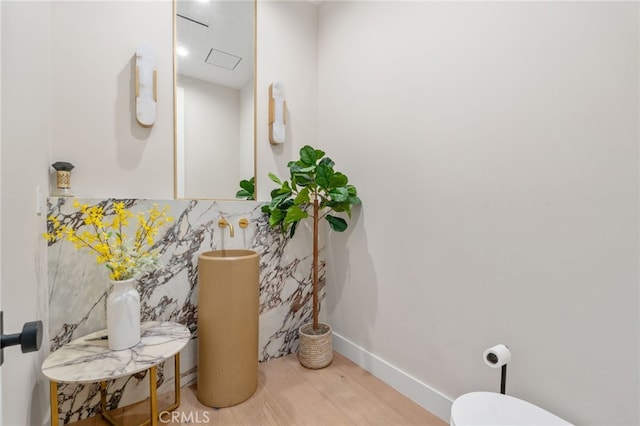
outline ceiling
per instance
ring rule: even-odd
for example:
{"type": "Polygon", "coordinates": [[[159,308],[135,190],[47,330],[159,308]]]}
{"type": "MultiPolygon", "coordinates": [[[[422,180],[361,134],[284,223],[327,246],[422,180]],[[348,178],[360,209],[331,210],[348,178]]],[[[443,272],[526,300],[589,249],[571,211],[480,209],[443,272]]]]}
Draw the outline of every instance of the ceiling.
{"type": "Polygon", "coordinates": [[[178,0],[176,4],[176,44],[178,51],[184,49],[189,53],[185,56],[177,54],[177,73],[199,79],[237,89],[243,88],[253,77],[254,69],[254,0],[178,0]]]}

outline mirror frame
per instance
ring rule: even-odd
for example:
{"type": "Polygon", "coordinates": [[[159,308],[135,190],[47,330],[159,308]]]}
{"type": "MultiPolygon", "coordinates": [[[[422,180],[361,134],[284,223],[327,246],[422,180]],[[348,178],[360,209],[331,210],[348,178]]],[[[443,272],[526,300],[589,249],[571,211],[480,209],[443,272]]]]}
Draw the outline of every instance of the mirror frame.
{"type": "MultiPolygon", "coordinates": [[[[257,201],[258,178],[257,173],[257,70],[257,6],[258,0],[246,0],[253,2],[253,56],[254,64],[253,75],[254,73],[253,96],[254,100],[253,107],[253,167],[254,189],[254,200],[250,200],[235,198],[231,199],[227,198],[216,198],[215,196],[210,198],[200,198],[178,197],[178,180],[177,171],[178,167],[177,160],[177,125],[177,2],[181,0],[172,0],[173,20],[173,135],[174,157],[174,192],[174,199],[184,199],[188,200],[193,199],[216,200],[227,201],[257,201]]],[[[240,190],[239,182],[236,190],[240,190]]]]}

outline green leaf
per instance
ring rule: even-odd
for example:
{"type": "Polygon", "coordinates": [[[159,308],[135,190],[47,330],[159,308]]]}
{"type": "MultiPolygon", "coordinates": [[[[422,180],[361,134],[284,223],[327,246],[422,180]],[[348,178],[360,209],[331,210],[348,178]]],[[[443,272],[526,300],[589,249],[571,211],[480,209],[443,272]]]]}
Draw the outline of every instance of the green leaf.
{"type": "Polygon", "coordinates": [[[236,198],[246,199],[251,200],[255,200],[255,180],[253,176],[250,180],[241,180],[239,184],[241,188],[236,194],[236,198]]]}
{"type": "Polygon", "coordinates": [[[282,199],[281,195],[289,195],[293,192],[292,191],[289,187],[289,183],[285,182],[282,187],[272,190],[271,193],[272,201],[275,197],[276,198],[282,199]]]}
{"type": "Polygon", "coordinates": [[[251,193],[243,189],[237,192],[235,196],[236,198],[247,199],[251,200],[254,198],[253,193],[251,193]]]}
{"type": "Polygon", "coordinates": [[[327,201],[326,206],[337,212],[341,212],[345,211],[346,207],[348,204],[347,202],[343,202],[327,201]]]}
{"type": "Polygon", "coordinates": [[[348,181],[348,178],[343,174],[339,172],[335,172],[331,177],[329,185],[331,187],[341,187],[347,185],[348,181]]]}
{"type": "Polygon", "coordinates": [[[317,158],[316,154],[316,150],[310,146],[305,146],[300,149],[300,160],[306,165],[315,165],[317,158]]]}
{"type": "Polygon", "coordinates": [[[279,205],[279,209],[285,211],[289,208],[294,205],[293,199],[290,198],[286,200],[279,205]]]}
{"type": "Polygon", "coordinates": [[[324,157],[325,153],[324,151],[317,149],[315,149],[315,153],[316,161],[324,157]]]}
{"type": "Polygon", "coordinates": [[[348,202],[353,205],[357,205],[361,204],[361,201],[357,195],[357,189],[352,185],[347,185],[346,187],[348,191],[349,195],[348,202]]]}
{"type": "Polygon", "coordinates": [[[348,199],[348,202],[352,205],[359,205],[361,204],[361,200],[357,196],[353,195],[350,195],[348,199]]]}
{"type": "Polygon", "coordinates": [[[297,167],[293,168],[291,174],[292,182],[300,184],[300,181],[307,183],[313,181],[316,172],[315,170],[315,166],[307,167],[303,168],[297,167]]]}
{"type": "Polygon", "coordinates": [[[285,218],[284,219],[285,224],[290,224],[301,220],[308,217],[308,213],[301,208],[297,205],[293,205],[293,206],[287,209],[285,218]]]}
{"type": "Polygon", "coordinates": [[[307,173],[296,173],[294,176],[293,181],[294,179],[295,184],[305,187],[306,186],[315,184],[314,180],[312,175],[307,173]]]}
{"type": "Polygon", "coordinates": [[[309,192],[309,188],[305,186],[298,194],[295,198],[294,200],[294,204],[297,205],[305,204],[310,202],[309,192]]]}
{"type": "Polygon", "coordinates": [[[304,164],[300,162],[290,162],[288,166],[292,175],[304,169],[309,170],[313,169],[314,166],[309,166],[304,164]]]}
{"type": "Polygon", "coordinates": [[[345,203],[343,212],[344,211],[347,214],[350,219],[351,217],[351,204],[347,203],[345,203]]]}
{"type": "Polygon", "coordinates": [[[338,188],[333,188],[329,191],[329,195],[333,201],[338,202],[343,202],[347,200],[349,196],[348,189],[344,187],[336,187],[338,188]]]}
{"type": "Polygon", "coordinates": [[[272,198],[272,200],[270,204],[270,208],[273,210],[279,207],[285,200],[289,198],[291,193],[287,192],[288,193],[283,193],[277,196],[272,198]]]}
{"type": "Polygon", "coordinates": [[[337,203],[333,202],[327,204],[333,211],[338,212],[343,212],[347,213],[348,217],[351,218],[351,208],[352,204],[348,201],[344,201],[346,202],[337,203]]]}
{"type": "MultiPolygon", "coordinates": [[[[335,165],[335,161],[334,163],[331,158],[327,157],[326,157],[322,159],[319,164],[325,165],[331,168],[335,165]]],[[[324,156],[324,153],[323,154],[324,156]]]]}
{"type": "Polygon", "coordinates": [[[319,164],[316,168],[316,183],[322,188],[326,189],[329,187],[330,181],[334,173],[331,168],[323,164],[319,164]]]}
{"type": "Polygon", "coordinates": [[[270,179],[274,182],[278,184],[282,184],[282,182],[277,176],[270,172],[269,171],[268,175],[270,179]]]}
{"type": "Polygon", "coordinates": [[[271,227],[275,227],[283,221],[285,217],[285,211],[277,209],[271,211],[269,219],[269,224],[271,227]]]}
{"type": "Polygon", "coordinates": [[[255,188],[255,186],[253,182],[253,178],[250,180],[241,180],[240,183],[240,187],[249,193],[253,193],[255,188]]]}
{"type": "Polygon", "coordinates": [[[346,221],[342,218],[330,215],[326,215],[326,219],[329,223],[331,229],[337,232],[342,232],[347,229],[348,225],[346,221]]]}
{"type": "Polygon", "coordinates": [[[289,237],[292,238],[295,234],[295,232],[299,223],[300,222],[293,222],[290,228],[290,233],[289,237]]]}

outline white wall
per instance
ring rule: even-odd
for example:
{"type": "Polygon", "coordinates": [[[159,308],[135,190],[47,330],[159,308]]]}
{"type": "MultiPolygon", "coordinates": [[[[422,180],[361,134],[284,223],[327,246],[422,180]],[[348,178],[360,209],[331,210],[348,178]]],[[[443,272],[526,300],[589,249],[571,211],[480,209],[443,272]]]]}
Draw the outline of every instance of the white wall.
{"type": "MultiPolygon", "coordinates": [[[[41,216],[36,215],[36,187],[40,185],[45,195],[47,188],[51,134],[50,7],[49,1],[29,2],[4,2],[0,4],[2,12],[2,82],[1,174],[0,221],[2,250],[1,259],[2,307],[4,311],[4,333],[19,333],[25,322],[40,320],[46,321],[48,314],[45,243],[41,236],[44,231],[46,208],[41,216]]],[[[37,353],[22,354],[19,347],[5,348],[5,361],[2,367],[2,405],[0,425],[44,425],[48,417],[48,386],[41,374],[40,366],[47,352],[45,347],[37,353]]],[[[43,343],[48,340],[46,325],[43,343]]]]}
{"type": "MultiPolygon", "coordinates": [[[[248,179],[255,174],[255,116],[254,109],[255,105],[254,96],[254,81],[252,78],[240,91],[240,146],[239,150],[240,164],[239,179],[248,179]]],[[[236,190],[240,188],[237,181],[235,185],[236,190]]],[[[235,198],[235,191],[233,195],[235,198]]]]}
{"type": "Polygon", "coordinates": [[[638,185],[638,105],[639,3],[577,2],[325,2],[319,8],[319,146],[331,153],[337,164],[359,189],[364,203],[345,235],[332,235],[328,257],[328,314],[335,332],[451,399],[471,390],[499,390],[499,371],[486,367],[481,359],[484,349],[503,342],[513,351],[506,391],[542,406],[576,424],[639,424],[638,185]]]}
{"type": "Polygon", "coordinates": [[[54,51],[51,57],[53,81],[52,99],[53,105],[53,142],[52,161],[68,161],[75,165],[72,175],[72,188],[77,196],[106,197],[173,198],[173,10],[171,1],[56,1],[52,3],[51,22],[51,41],[54,51]],[[136,47],[146,42],[156,49],[156,61],[158,73],[158,98],[156,123],[150,128],[141,128],[135,120],[134,75],[136,47]]]}
{"type": "Polygon", "coordinates": [[[180,75],[178,86],[184,88],[184,120],[185,154],[185,197],[190,198],[210,198],[212,193],[222,198],[234,199],[240,179],[240,157],[241,99],[239,90],[180,75]]]}
{"type": "Polygon", "coordinates": [[[289,174],[286,164],[293,159],[297,159],[299,150],[304,145],[315,145],[317,138],[317,80],[318,66],[317,43],[317,11],[314,5],[305,1],[282,1],[262,0],[258,2],[257,15],[258,19],[257,32],[257,65],[258,69],[257,84],[257,190],[258,200],[267,200],[271,191],[276,185],[267,178],[269,171],[285,179],[289,174]],[[287,106],[286,115],[286,143],[275,146],[269,143],[268,114],[268,86],[275,81],[283,82],[287,106]]]}

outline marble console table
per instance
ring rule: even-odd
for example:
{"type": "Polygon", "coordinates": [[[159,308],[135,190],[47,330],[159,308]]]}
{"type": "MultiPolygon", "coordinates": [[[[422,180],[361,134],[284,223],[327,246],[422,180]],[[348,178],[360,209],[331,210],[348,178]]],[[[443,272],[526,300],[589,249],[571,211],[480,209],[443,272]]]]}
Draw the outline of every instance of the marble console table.
{"type": "Polygon", "coordinates": [[[51,426],[58,426],[58,412],[57,383],[101,383],[101,411],[104,418],[113,425],[117,424],[106,408],[106,381],[144,371],[149,370],[150,409],[151,419],[143,424],[157,425],[159,414],[157,404],[157,383],[156,372],[157,366],[174,355],[175,371],[175,403],[163,411],[174,411],[180,404],[180,382],[179,353],[189,341],[191,336],[188,328],[181,324],[169,322],[147,322],[141,324],[141,341],[131,348],[115,351],[109,349],[105,338],[107,329],[92,333],[66,344],[48,356],[42,365],[42,372],[50,380],[51,426]]]}

